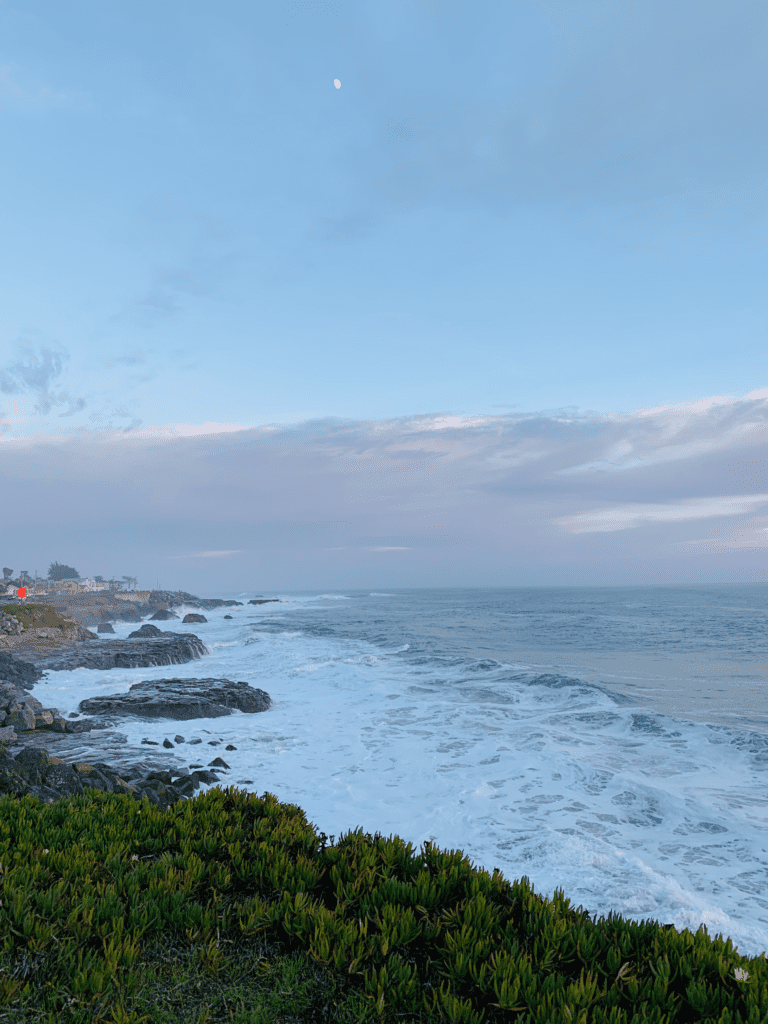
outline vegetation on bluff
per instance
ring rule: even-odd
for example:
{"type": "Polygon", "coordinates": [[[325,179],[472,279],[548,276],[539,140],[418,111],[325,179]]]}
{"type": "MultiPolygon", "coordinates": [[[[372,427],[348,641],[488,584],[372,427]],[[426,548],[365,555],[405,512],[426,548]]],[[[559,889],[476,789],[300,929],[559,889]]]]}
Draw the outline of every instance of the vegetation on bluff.
{"type": "Polygon", "coordinates": [[[472,1024],[758,1024],[768,1019],[768,962],[738,955],[730,940],[661,926],[655,921],[629,922],[613,915],[594,922],[583,908],[573,909],[559,889],[550,901],[536,895],[526,877],[509,884],[500,873],[475,869],[460,851],[444,852],[427,842],[418,855],[400,838],[349,832],[335,844],[314,830],[299,807],[232,788],[216,788],[164,811],[148,802],[97,790],[43,807],[30,797],[0,797],[0,1024],[172,1024],[268,1024],[350,1024],[354,1022],[472,1024]]]}

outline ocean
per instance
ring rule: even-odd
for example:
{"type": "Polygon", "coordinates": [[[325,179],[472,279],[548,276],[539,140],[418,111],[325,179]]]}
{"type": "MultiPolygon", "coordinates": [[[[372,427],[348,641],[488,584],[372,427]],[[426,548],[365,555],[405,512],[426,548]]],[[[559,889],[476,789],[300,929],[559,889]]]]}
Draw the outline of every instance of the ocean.
{"type": "MultiPolygon", "coordinates": [[[[97,735],[111,755],[97,758],[116,765],[146,758],[173,767],[205,766],[221,756],[230,767],[217,782],[300,806],[317,831],[336,838],[358,827],[369,833],[396,834],[419,849],[428,839],[445,850],[461,849],[477,868],[498,869],[511,881],[526,875],[537,893],[550,898],[557,888],[596,919],[613,912],[637,921],[648,919],[732,939],[740,954],[758,956],[768,949],[768,588],[762,583],[728,587],[522,588],[199,594],[247,601],[255,597],[279,598],[281,603],[225,608],[205,612],[207,624],[156,623],[163,631],[194,631],[211,650],[201,661],[149,669],[52,671],[29,692],[67,718],[84,698],[127,691],[132,682],[173,677],[238,679],[265,690],[275,703],[267,712],[188,721],[121,720],[117,729],[92,736],[62,757],[71,762],[87,755],[97,735]]],[[[127,637],[137,623],[115,623],[116,637],[127,637]]]]}

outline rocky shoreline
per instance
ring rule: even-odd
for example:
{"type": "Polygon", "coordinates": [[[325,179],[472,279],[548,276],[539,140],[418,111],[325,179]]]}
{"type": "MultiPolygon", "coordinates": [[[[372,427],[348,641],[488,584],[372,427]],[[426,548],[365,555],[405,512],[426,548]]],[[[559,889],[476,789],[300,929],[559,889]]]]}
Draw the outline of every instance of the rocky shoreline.
{"type": "MultiPolygon", "coordinates": [[[[243,606],[243,602],[233,600],[213,599],[203,599],[183,591],[172,592],[156,590],[151,591],[146,601],[132,601],[127,591],[120,598],[113,593],[97,592],[72,595],[52,595],[36,601],[31,599],[27,604],[49,607],[61,618],[85,627],[94,627],[106,621],[138,622],[161,609],[169,609],[184,605],[204,611],[221,607],[243,606]]],[[[0,604],[0,616],[6,610],[0,604]]]]}
{"type": "MultiPolygon", "coordinates": [[[[31,796],[46,804],[84,793],[89,787],[111,792],[128,793],[138,800],[145,796],[155,805],[164,808],[193,795],[200,785],[218,782],[220,777],[209,769],[229,769],[227,762],[217,757],[205,767],[201,764],[188,768],[168,764],[168,758],[128,762],[119,753],[124,737],[105,731],[104,738],[113,740],[120,765],[114,766],[90,758],[82,743],[93,730],[109,730],[116,724],[108,719],[65,720],[55,708],[46,708],[27,692],[43,677],[43,668],[0,652],[0,795],[31,796]],[[57,755],[68,753],[75,755],[72,763],[57,755]]],[[[136,695],[115,695],[94,711],[119,711],[117,704],[121,696],[125,699],[127,711],[135,710],[129,702],[136,700],[138,708],[152,701],[139,682],[136,695]]],[[[254,691],[248,700],[252,709],[265,710],[271,703],[265,691],[254,691]]],[[[199,700],[198,715],[214,713],[209,701],[205,707],[199,700]]],[[[166,713],[170,710],[156,700],[153,710],[166,713]]],[[[181,717],[192,717],[188,705],[183,708],[181,717]]],[[[189,744],[202,744],[202,738],[193,738],[189,744]]],[[[167,750],[175,745],[166,739],[163,745],[167,750]]],[[[185,743],[184,736],[176,735],[176,743],[185,743]]],[[[236,684],[242,693],[247,684],[236,684]]],[[[147,739],[146,744],[157,745],[147,739]]]]}
{"type": "MultiPolygon", "coordinates": [[[[110,730],[117,724],[108,715],[179,720],[230,715],[233,707],[249,714],[267,710],[272,703],[267,692],[225,679],[169,679],[131,685],[130,692],[82,702],[79,709],[97,716],[81,720],[74,712],[66,721],[55,708],[46,708],[26,691],[45,679],[45,672],[82,667],[105,671],[114,668],[187,663],[208,653],[205,643],[193,633],[165,633],[147,622],[125,640],[104,640],[71,619],[62,618],[59,607],[37,606],[18,607],[17,621],[29,620],[19,631],[12,622],[8,633],[0,638],[12,643],[14,651],[0,649],[0,795],[30,795],[47,804],[83,793],[89,788],[126,793],[139,800],[144,796],[163,809],[192,796],[200,785],[219,782],[219,775],[209,769],[226,770],[230,767],[218,756],[206,765],[181,766],[169,753],[178,744],[203,744],[199,737],[187,741],[180,734],[163,741],[164,753],[131,762],[124,756],[125,737],[110,730]],[[89,757],[88,740],[93,729],[101,731],[96,746],[115,753],[113,765],[89,757]]],[[[185,593],[152,592],[158,603],[134,606],[139,618],[160,608],[183,604],[206,608],[239,605],[243,602],[200,599],[185,593]]],[[[94,613],[104,621],[104,603],[93,609],[80,608],[87,616],[94,613]]],[[[133,622],[133,608],[116,607],[117,614],[127,612],[133,622]]],[[[159,746],[156,742],[144,739],[141,744],[159,746]]],[[[115,601],[118,606],[131,605],[126,601],[115,601]]],[[[218,746],[221,741],[211,740],[208,745],[218,746]]]]}

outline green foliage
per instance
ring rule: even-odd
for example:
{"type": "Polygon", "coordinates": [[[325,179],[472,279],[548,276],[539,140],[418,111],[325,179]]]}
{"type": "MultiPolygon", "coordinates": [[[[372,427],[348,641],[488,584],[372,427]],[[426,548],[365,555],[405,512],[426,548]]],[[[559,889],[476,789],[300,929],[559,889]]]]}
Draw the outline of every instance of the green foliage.
{"type": "Polygon", "coordinates": [[[729,939],[663,927],[654,921],[631,922],[614,915],[595,921],[557,890],[550,901],[536,894],[526,877],[509,884],[500,873],[475,869],[461,851],[444,852],[427,841],[419,854],[402,839],[353,831],[329,846],[297,806],[232,788],[217,788],[163,811],[149,801],[89,787],[83,794],[42,806],[31,797],[0,796],[0,1024],[26,1020],[5,1014],[32,1010],[29,1022],[80,1024],[209,1024],[234,1020],[238,1024],[363,1024],[438,1024],[753,1024],[768,1020],[768,962],[738,955],[729,939]],[[253,996],[272,979],[271,1002],[257,1007],[253,996]],[[317,970],[311,992],[302,990],[303,971],[317,970]],[[258,952],[258,942],[270,943],[273,953],[258,952]],[[234,990],[242,966],[245,986],[234,990]]]}
{"type": "Polygon", "coordinates": [[[54,581],[59,581],[69,579],[80,579],[80,575],[76,569],[70,566],[55,561],[49,566],[48,573],[48,579],[54,581]]]}

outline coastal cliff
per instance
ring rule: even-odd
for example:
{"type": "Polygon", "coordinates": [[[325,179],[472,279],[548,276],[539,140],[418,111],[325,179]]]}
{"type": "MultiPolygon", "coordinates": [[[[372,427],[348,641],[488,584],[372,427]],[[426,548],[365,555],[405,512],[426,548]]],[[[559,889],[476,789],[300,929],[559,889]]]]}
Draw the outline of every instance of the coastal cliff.
{"type": "Polygon", "coordinates": [[[80,641],[98,640],[98,636],[85,628],[75,620],[63,617],[52,605],[42,604],[16,604],[3,606],[4,620],[16,624],[11,632],[0,632],[0,651],[12,651],[15,656],[20,657],[30,654],[56,653],[80,641]]]}
{"type": "MultiPolygon", "coordinates": [[[[203,599],[185,592],[151,591],[146,601],[136,601],[129,593],[101,592],[80,593],[73,595],[56,595],[46,599],[44,604],[13,605],[14,608],[47,607],[62,621],[66,621],[70,626],[74,623],[84,627],[94,627],[103,622],[138,622],[162,608],[171,608],[183,605],[205,610],[223,606],[241,605],[239,601],[216,599],[203,599]]],[[[6,605],[3,610],[8,611],[10,607],[6,605]]]]}

